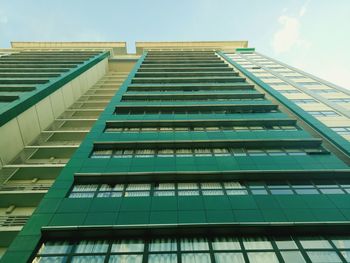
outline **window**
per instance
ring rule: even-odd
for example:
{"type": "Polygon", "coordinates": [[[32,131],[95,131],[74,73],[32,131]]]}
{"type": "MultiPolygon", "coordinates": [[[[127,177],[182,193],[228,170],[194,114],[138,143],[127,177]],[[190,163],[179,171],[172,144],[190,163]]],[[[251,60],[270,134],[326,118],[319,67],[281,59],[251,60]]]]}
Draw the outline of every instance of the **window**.
{"type": "Polygon", "coordinates": [[[340,116],[339,114],[333,111],[306,111],[309,113],[313,116],[318,117],[333,117],[340,116]]]}
{"type": "Polygon", "coordinates": [[[215,107],[211,107],[211,109],[206,108],[200,109],[192,109],[190,106],[185,108],[164,109],[140,108],[130,108],[132,109],[122,108],[124,109],[118,108],[115,112],[115,114],[120,115],[137,115],[160,114],[167,114],[171,115],[176,114],[226,114],[257,113],[276,112],[278,111],[273,109],[262,107],[252,109],[248,107],[249,108],[243,108],[229,107],[225,108],[219,107],[215,109],[215,107]]]}
{"type": "Polygon", "coordinates": [[[296,75],[292,76],[286,76],[287,78],[292,79],[301,79],[305,78],[305,76],[299,75],[296,75]]]}
{"type": "Polygon", "coordinates": [[[261,76],[260,79],[264,80],[271,79],[278,79],[274,76],[261,76]]]}
{"type": "Polygon", "coordinates": [[[280,90],[279,92],[283,94],[293,94],[302,93],[298,90],[280,90]]]}
{"type": "Polygon", "coordinates": [[[291,99],[291,101],[295,102],[293,103],[302,104],[306,104],[319,103],[319,102],[313,99],[291,99]]]}
{"type": "Polygon", "coordinates": [[[156,132],[199,132],[197,131],[204,132],[208,132],[231,131],[256,131],[277,130],[295,130],[299,129],[295,126],[290,125],[286,126],[283,125],[279,126],[275,125],[275,126],[270,125],[260,126],[256,125],[252,126],[228,126],[223,126],[199,127],[165,127],[143,128],[119,128],[107,127],[105,132],[110,133],[133,133],[156,132]]]}
{"type": "Polygon", "coordinates": [[[269,83],[269,85],[275,86],[279,86],[290,85],[288,83],[284,82],[273,82],[269,83]]]}
{"type": "Polygon", "coordinates": [[[313,92],[318,93],[336,93],[339,91],[332,89],[312,89],[313,92]]]}
{"type": "Polygon", "coordinates": [[[341,135],[350,135],[350,127],[334,127],[332,128],[331,129],[341,135]]]}
{"type": "Polygon", "coordinates": [[[144,184],[140,183],[128,184],[91,184],[87,185],[81,184],[75,184],[68,196],[70,198],[107,198],[130,197],[159,196],[205,196],[216,195],[214,196],[231,195],[308,195],[312,194],[315,195],[324,194],[329,195],[338,194],[350,194],[350,182],[343,182],[333,181],[325,182],[321,181],[303,182],[295,182],[283,181],[274,183],[270,182],[249,182],[226,181],[222,182],[189,182],[185,183],[177,182],[144,184]]]}
{"type": "Polygon", "coordinates": [[[224,235],[207,238],[202,236],[192,237],[173,237],[167,236],[145,239],[121,239],[113,240],[107,239],[67,241],[47,241],[42,244],[33,261],[34,263],[43,262],[69,262],[88,262],[139,263],[143,262],[156,263],[164,262],[169,263],[176,263],[181,257],[181,262],[186,263],[200,262],[201,263],[211,263],[214,258],[216,263],[229,263],[233,262],[242,263],[246,262],[244,257],[247,257],[251,263],[278,263],[282,257],[285,263],[325,262],[329,263],[342,262],[348,261],[350,250],[350,237],[320,236],[321,237],[313,236],[304,237],[292,236],[281,236],[277,237],[269,236],[239,237],[224,235]]]}
{"type": "Polygon", "coordinates": [[[246,98],[238,98],[233,94],[228,94],[220,96],[216,95],[212,95],[208,94],[207,96],[201,96],[197,95],[190,96],[192,97],[183,96],[179,98],[174,95],[174,96],[167,97],[169,96],[157,97],[153,97],[155,98],[144,96],[146,97],[140,98],[135,98],[128,96],[124,96],[121,101],[134,102],[144,101],[149,102],[170,101],[208,101],[212,102],[219,101],[250,101],[263,100],[263,98],[255,97],[251,97],[247,96],[246,98]]]}
{"type": "Polygon", "coordinates": [[[338,98],[334,99],[328,99],[329,101],[337,103],[350,103],[350,98],[338,98]]]}
{"type": "Polygon", "coordinates": [[[315,86],[316,85],[317,86],[322,85],[320,83],[316,82],[297,82],[297,84],[304,86],[315,86]]]}
{"type": "MultiPolygon", "coordinates": [[[[194,157],[229,156],[268,156],[291,155],[306,155],[310,153],[314,154],[319,153],[326,153],[326,151],[320,148],[314,149],[291,149],[287,148],[273,149],[264,148],[258,149],[230,148],[224,148],[218,147],[216,148],[196,148],[174,149],[129,149],[124,149],[108,150],[109,156],[105,152],[103,158],[156,158],[154,157],[162,158],[183,157],[196,156],[194,157]]],[[[92,158],[100,158],[100,154],[95,154],[95,149],[90,156],[92,158]]],[[[295,130],[294,126],[288,128],[286,125],[285,130],[295,130]]],[[[100,153],[101,149],[96,151],[100,153]]]]}

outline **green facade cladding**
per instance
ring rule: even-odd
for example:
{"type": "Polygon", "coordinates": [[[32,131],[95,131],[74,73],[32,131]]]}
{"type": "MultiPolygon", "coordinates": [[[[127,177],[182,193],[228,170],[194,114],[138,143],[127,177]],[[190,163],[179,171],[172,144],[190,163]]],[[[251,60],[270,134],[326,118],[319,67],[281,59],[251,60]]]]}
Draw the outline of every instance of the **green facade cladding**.
{"type": "MultiPolygon", "coordinates": [[[[290,262],[287,257],[294,253],[296,262],[315,262],[317,249],[310,252],[300,236],[319,237],[329,243],[328,254],[330,262],[347,262],[347,246],[340,251],[337,239],[333,240],[328,236],[349,234],[350,206],[349,167],[328,149],[320,138],[316,138],[301,128],[298,122],[247,81],[245,76],[229,65],[237,66],[220,52],[208,51],[148,51],[141,57],[122,86],[106,108],[23,229],[2,258],[2,262],[47,262],[51,259],[55,262],[121,262],[122,255],[127,262],[290,262]],[[214,253],[216,244],[215,237],[225,235],[239,237],[237,243],[242,250],[227,249],[229,255],[214,253]],[[126,260],[132,250],[123,252],[114,241],[122,238],[143,240],[142,250],[134,252],[133,259],[126,260]],[[183,245],[183,238],[192,236],[211,239],[203,248],[193,249],[190,255],[183,245]],[[166,237],[172,237],[175,248],[167,250],[166,256],[155,253],[150,240],[157,237],[167,244],[166,237]],[[258,248],[250,250],[244,238],[261,234],[271,241],[271,248],[258,248]],[[102,240],[98,249],[79,253],[80,240],[102,240]],[[296,248],[280,248],[279,238],[290,239],[291,234],[296,248]],[[43,242],[48,248],[57,241],[56,247],[67,244],[65,248],[50,254],[42,246],[43,242]],[[266,253],[261,257],[266,261],[259,261],[257,253],[266,253]]],[[[266,86],[261,88],[274,96],[266,86]]],[[[286,101],[280,100],[287,108],[286,101]]],[[[320,247],[319,254],[325,253],[320,247]]],[[[264,85],[254,80],[260,86],[264,85]]]]}

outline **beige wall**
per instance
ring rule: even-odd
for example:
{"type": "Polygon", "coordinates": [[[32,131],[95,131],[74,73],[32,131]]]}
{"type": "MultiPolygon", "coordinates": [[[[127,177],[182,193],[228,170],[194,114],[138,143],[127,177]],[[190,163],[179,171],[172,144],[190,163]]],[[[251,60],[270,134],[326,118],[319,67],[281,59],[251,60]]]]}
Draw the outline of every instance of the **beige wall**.
{"type": "Polygon", "coordinates": [[[110,71],[121,72],[130,72],[135,65],[137,61],[137,59],[133,60],[110,60],[108,65],[110,71]]]}
{"type": "Polygon", "coordinates": [[[78,99],[83,94],[102,77],[108,72],[108,59],[106,58],[62,87],[58,90],[42,100],[16,117],[0,127],[0,168],[8,163],[26,146],[30,143],[58,117],[78,99]]]}

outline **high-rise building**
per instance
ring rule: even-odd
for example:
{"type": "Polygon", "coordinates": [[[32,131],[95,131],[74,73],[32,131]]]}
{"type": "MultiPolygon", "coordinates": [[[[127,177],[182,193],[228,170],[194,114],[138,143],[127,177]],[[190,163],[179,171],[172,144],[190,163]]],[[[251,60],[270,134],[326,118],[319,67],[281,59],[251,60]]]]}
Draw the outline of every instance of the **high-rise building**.
{"type": "Polygon", "coordinates": [[[1,50],[0,65],[0,156],[1,160],[0,215],[0,245],[5,253],[1,262],[75,262],[172,263],[213,262],[217,263],[240,262],[261,263],[288,262],[350,262],[350,142],[350,122],[346,103],[350,103],[350,93],[346,90],[259,54],[244,41],[227,42],[136,42],[136,54],[127,54],[125,43],[13,43],[13,49],[1,50]]]}

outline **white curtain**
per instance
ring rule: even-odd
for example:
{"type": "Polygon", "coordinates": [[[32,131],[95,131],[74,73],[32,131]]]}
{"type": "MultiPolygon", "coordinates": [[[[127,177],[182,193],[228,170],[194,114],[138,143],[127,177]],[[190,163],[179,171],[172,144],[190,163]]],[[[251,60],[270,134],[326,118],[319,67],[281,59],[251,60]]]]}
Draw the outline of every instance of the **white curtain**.
{"type": "Polygon", "coordinates": [[[156,239],[152,240],[149,244],[149,251],[153,252],[156,251],[177,251],[177,244],[175,239],[163,238],[161,239],[156,239]]]}
{"type": "Polygon", "coordinates": [[[216,263],[245,263],[244,258],[242,254],[243,253],[215,253],[215,259],[216,263]]]}
{"type": "Polygon", "coordinates": [[[194,251],[209,250],[208,243],[206,239],[204,238],[184,238],[182,239],[181,240],[181,250],[184,251],[194,251]]]}
{"type": "Polygon", "coordinates": [[[250,263],[279,263],[279,262],[274,252],[250,252],[252,253],[248,253],[248,256],[250,263]]]}
{"type": "Polygon", "coordinates": [[[111,255],[108,262],[111,263],[142,263],[142,255],[111,255]]]}
{"type": "Polygon", "coordinates": [[[201,183],[201,188],[204,189],[222,189],[222,187],[220,183],[211,182],[207,182],[205,183],[201,183]]]}
{"type": "Polygon", "coordinates": [[[186,253],[181,255],[182,261],[182,263],[211,263],[211,262],[210,258],[209,253],[186,253]]]}
{"type": "Polygon", "coordinates": [[[32,263],[61,263],[65,262],[66,257],[38,257],[34,259],[32,263]]]}
{"type": "Polygon", "coordinates": [[[99,240],[95,241],[87,240],[84,240],[80,241],[76,248],[75,253],[102,253],[107,252],[108,246],[108,242],[105,240],[99,240]]]}
{"type": "Polygon", "coordinates": [[[215,238],[212,243],[213,249],[216,250],[241,250],[241,247],[237,238],[225,237],[221,238],[215,238]]]}
{"type": "Polygon", "coordinates": [[[72,259],[71,263],[104,263],[104,260],[105,256],[73,256],[72,259]]]}
{"type": "Polygon", "coordinates": [[[266,237],[257,237],[255,238],[243,238],[243,242],[246,249],[249,250],[257,250],[268,249],[272,249],[272,245],[271,245],[270,241],[268,241],[266,237]]]}
{"type": "Polygon", "coordinates": [[[148,258],[148,263],[177,263],[177,255],[175,254],[150,254],[148,258]]]}
{"type": "Polygon", "coordinates": [[[62,254],[68,252],[69,248],[70,248],[69,243],[70,242],[64,241],[66,242],[56,241],[51,241],[44,243],[41,247],[38,254],[62,254]]]}
{"type": "Polygon", "coordinates": [[[132,240],[119,240],[113,243],[112,246],[111,251],[114,252],[143,252],[144,248],[144,244],[142,240],[134,240],[130,239],[132,240]]]}
{"type": "Polygon", "coordinates": [[[93,198],[94,194],[95,193],[85,192],[72,192],[71,194],[70,192],[69,198],[93,198]]]}
{"type": "Polygon", "coordinates": [[[76,185],[74,186],[72,191],[77,192],[92,192],[97,190],[98,185],[96,184],[90,184],[88,185],[76,185]]]}

